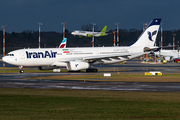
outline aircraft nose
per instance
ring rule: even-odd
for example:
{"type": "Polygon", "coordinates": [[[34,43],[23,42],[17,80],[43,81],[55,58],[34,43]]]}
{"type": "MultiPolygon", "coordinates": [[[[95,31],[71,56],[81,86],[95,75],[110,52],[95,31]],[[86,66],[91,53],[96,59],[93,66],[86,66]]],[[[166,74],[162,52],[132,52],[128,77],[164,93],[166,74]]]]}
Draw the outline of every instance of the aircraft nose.
{"type": "Polygon", "coordinates": [[[14,64],[15,62],[15,58],[11,58],[8,56],[4,56],[3,58],[2,56],[2,61],[7,63],[10,64],[14,64]]]}
{"type": "Polygon", "coordinates": [[[2,56],[2,61],[7,62],[7,57],[5,55],[3,58],[2,56]]]}

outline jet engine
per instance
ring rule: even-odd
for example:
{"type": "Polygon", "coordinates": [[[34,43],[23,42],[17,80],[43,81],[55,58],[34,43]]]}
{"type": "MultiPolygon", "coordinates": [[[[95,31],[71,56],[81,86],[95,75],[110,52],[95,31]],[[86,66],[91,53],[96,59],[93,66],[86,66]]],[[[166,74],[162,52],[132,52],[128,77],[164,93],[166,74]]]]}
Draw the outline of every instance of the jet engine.
{"type": "Polygon", "coordinates": [[[166,60],[169,61],[173,60],[172,59],[172,57],[168,56],[163,58],[166,60]]]}
{"type": "Polygon", "coordinates": [[[89,63],[80,61],[71,61],[67,63],[67,66],[66,66],[69,71],[77,71],[89,68],[90,64],[89,66],[89,63]]]}
{"type": "Polygon", "coordinates": [[[87,37],[92,37],[92,35],[91,34],[87,34],[87,37]]]}

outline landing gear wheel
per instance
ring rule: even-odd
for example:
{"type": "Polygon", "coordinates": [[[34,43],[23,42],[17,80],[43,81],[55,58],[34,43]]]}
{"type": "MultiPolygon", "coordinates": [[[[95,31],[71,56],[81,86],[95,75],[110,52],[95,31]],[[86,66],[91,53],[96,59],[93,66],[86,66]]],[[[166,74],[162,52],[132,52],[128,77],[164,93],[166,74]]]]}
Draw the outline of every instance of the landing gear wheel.
{"type": "Polygon", "coordinates": [[[96,69],[92,69],[93,72],[98,72],[98,69],[94,68],[96,69]]]}
{"type": "Polygon", "coordinates": [[[24,73],[24,70],[21,70],[18,72],[23,73],[24,73]]]}
{"type": "Polygon", "coordinates": [[[76,73],[81,72],[81,70],[75,71],[73,71],[69,70],[69,72],[76,72],[74,73],[78,72],[76,73]]]}
{"type": "Polygon", "coordinates": [[[86,69],[86,72],[90,72],[91,70],[90,69],[86,69]]]}
{"type": "Polygon", "coordinates": [[[23,66],[19,66],[20,71],[19,69],[20,74],[21,73],[24,73],[23,66]]]}
{"type": "Polygon", "coordinates": [[[94,68],[90,68],[86,69],[86,72],[98,72],[98,69],[94,68]]]}

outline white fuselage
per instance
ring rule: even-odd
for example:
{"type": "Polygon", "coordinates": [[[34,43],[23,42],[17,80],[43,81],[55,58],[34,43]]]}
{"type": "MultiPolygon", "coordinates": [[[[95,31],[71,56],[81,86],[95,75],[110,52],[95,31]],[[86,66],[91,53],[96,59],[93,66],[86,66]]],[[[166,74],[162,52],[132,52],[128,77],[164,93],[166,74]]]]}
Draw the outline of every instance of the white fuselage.
{"type": "MultiPolygon", "coordinates": [[[[103,55],[122,54],[126,54],[139,52],[143,52],[143,48],[141,47],[97,47],[90,47],[86,48],[62,48],[64,49],[58,48],[47,48],[27,49],[23,49],[17,50],[10,52],[8,56],[3,57],[3,61],[7,62],[7,63],[19,66],[46,66],[44,65],[53,66],[66,66],[66,60],[74,60],[74,58],[77,58],[78,60],[85,57],[91,57],[103,55]]],[[[93,64],[107,64],[115,63],[123,61],[134,58],[143,54],[137,54],[135,55],[123,57],[117,57],[120,59],[115,58],[109,59],[103,58],[99,60],[99,63],[97,61],[93,64]]]]}
{"type": "Polygon", "coordinates": [[[157,52],[155,53],[159,56],[163,56],[167,61],[171,61],[172,60],[180,57],[180,52],[179,54],[178,50],[162,50],[159,52],[157,52]]]}

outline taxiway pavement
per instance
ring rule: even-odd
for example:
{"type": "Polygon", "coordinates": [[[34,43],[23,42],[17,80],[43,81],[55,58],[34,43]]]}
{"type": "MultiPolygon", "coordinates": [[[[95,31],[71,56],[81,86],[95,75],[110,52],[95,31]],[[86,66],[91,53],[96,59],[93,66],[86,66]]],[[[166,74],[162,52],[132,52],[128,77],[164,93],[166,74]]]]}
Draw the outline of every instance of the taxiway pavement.
{"type": "Polygon", "coordinates": [[[180,92],[180,83],[167,83],[147,82],[113,82],[93,81],[88,81],[84,82],[84,81],[59,80],[55,80],[47,79],[49,80],[30,79],[26,79],[32,77],[46,76],[65,75],[74,75],[99,74],[106,73],[108,72],[112,74],[117,74],[118,71],[120,75],[121,74],[144,74],[144,72],[151,71],[160,71],[164,74],[165,73],[179,73],[180,75],[180,64],[170,62],[166,64],[137,64],[137,60],[128,61],[128,63],[126,64],[100,65],[96,67],[101,71],[97,73],[87,73],[83,72],[77,73],[25,73],[0,73],[0,88],[33,88],[54,89],[71,89],[92,90],[106,90],[127,91],[144,91],[175,92],[180,92]]]}

